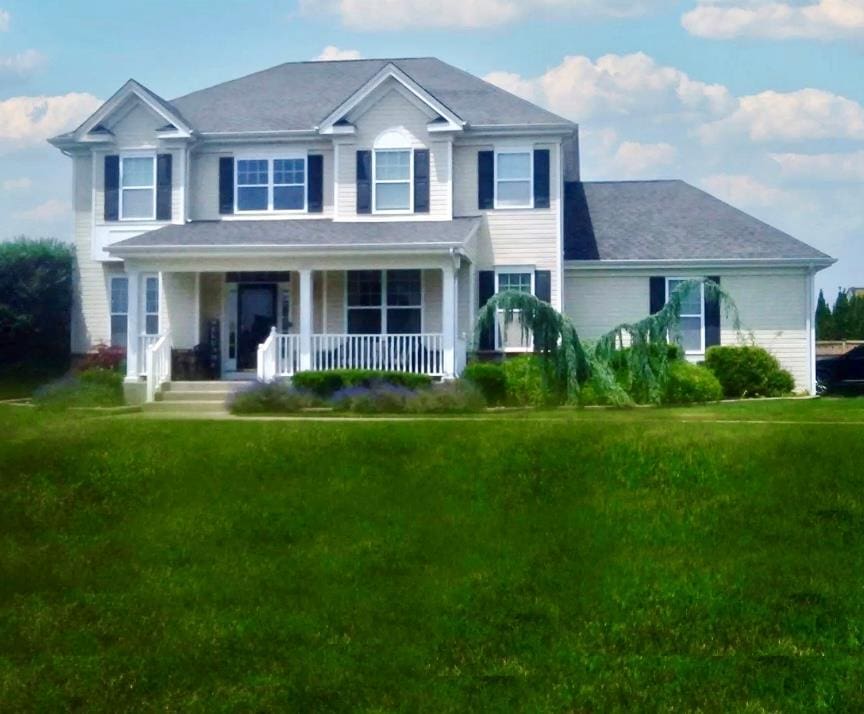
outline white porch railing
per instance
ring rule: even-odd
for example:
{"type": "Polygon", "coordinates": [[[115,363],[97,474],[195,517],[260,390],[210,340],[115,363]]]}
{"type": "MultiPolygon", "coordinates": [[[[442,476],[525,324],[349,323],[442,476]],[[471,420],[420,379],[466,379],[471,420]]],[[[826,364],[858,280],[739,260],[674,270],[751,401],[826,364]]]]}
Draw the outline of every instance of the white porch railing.
{"type": "Polygon", "coordinates": [[[257,347],[257,378],[259,382],[271,382],[277,377],[277,353],[278,335],[274,326],[266,340],[257,347]]]}
{"type": "Polygon", "coordinates": [[[276,372],[277,376],[291,376],[300,370],[300,336],[296,334],[277,334],[276,351],[276,372]]]}
{"type": "Polygon", "coordinates": [[[139,374],[144,377],[147,372],[147,355],[149,348],[153,345],[160,339],[161,335],[141,334],[139,338],[138,351],[139,374]]]}
{"type": "Polygon", "coordinates": [[[349,368],[408,372],[433,376],[443,376],[443,334],[365,335],[331,334],[325,335],[312,335],[312,370],[344,369],[349,368]]]}
{"type": "Polygon", "coordinates": [[[156,341],[148,345],[146,352],[146,398],[147,402],[153,402],[157,391],[163,384],[171,380],[171,347],[170,332],[157,337],[156,341]]]}

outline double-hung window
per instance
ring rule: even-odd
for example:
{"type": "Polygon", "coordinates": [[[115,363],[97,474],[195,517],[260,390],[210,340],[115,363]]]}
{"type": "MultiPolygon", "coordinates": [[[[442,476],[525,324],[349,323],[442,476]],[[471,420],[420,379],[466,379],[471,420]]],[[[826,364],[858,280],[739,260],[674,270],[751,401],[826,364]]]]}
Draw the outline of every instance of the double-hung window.
{"type": "Polygon", "coordinates": [[[419,334],[422,329],[422,283],[420,270],[391,270],[387,271],[363,270],[347,272],[347,330],[349,334],[419,334]]]}
{"type": "Polygon", "coordinates": [[[374,154],[374,164],[373,168],[374,180],[374,212],[405,212],[411,210],[412,200],[412,150],[375,149],[374,154]]]}
{"type": "Polygon", "coordinates": [[[130,155],[120,157],[120,198],[119,203],[121,220],[155,220],[156,214],[156,162],[154,155],[130,155]]]}
{"type": "Polygon", "coordinates": [[[110,341],[112,346],[118,346],[126,349],[127,345],[128,317],[128,280],[126,276],[115,276],[110,279],[110,341]]]}
{"type": "Polygon", "coordinates": [[[148,335],[159,335],[159,281],[157,276],[146,276],[144,279],[144,332],[148,335]]]}
{"type": "Polygon", "coordinates": [[[306,210],[306,181],[307,169],[305,156],[291,158],[241,158],[236,161],[236,189],[235,203],[237,212],[293,211],[297,212],[306,210]]]}
{"type": "MultiPolygon", "coordinates": [[[[530,351],[533,347],[531,337],[524,334],[517,313],[514,317],[513,321],[507,324],[503,310],[499,310],[497,315],[496,336],[496,350],[510,352],[530,351]]],[[[533,280],[535,276],[533,270],[515,269],[496,270],[496,292],[514,291],[534,294],[533,280]]]]}
{"type": "MultiPolygon", "coordinates": [[[[697,286],[691,287],[682,298],[680,318],[676,333],[670,336],[681,345],[686,354],[700,354],[705,352],[704,285],[701,283],[697,286]]],[[[684,278],[668,278],[667,283],[666,301],[677,288],[688,280],[684,278]]]]}
{"type": "Polygon", "coordinates": [[[495,208],[533,208],[533,152],[529,150],[513,150],[511,151],[497,151],[495,155],[495,208]]]}

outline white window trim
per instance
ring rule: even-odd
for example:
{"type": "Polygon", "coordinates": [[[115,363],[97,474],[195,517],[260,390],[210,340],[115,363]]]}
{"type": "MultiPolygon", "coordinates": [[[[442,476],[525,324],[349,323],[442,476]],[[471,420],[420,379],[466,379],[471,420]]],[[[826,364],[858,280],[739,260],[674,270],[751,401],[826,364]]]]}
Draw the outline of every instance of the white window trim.
{"type": "Polygon", "coordinates": [[[234,215],[260,215],[303,214],[308,212],[308,152],[281,152],[277,154],[262,155],[258,154],[247,154],[235,155],[234,180],[234,215]],[[299,209],[274,209],[274,187],[296,186],[300,184],[274,184],[275,175],[274,170],[274,160],[299,160],[303,160],[304,181],[302,185],[303,189],[303,207],[299,209]],[[267,184],[239,184],[238,161],[267,161],[267,184]],[[239,207],[238,195],[240,187],[255,187],[267,189],[267,208],[244,210],[239,207]]]}
{"type": "MultiPolygon", "coordinates": [[[[502,148],[496,148],[494,152],[494,177],[493,181],[494,195],[494,206],[495,210],[522,210],[534,208],[534,151],[533,147],[506,147],[502,148]],[[505,206],[499,205],[498,192],[499,183],[498,170],[499,156],[511,154],[525,154],[527,153],[529,157],[529,174],[528,178],[529,186],[529,199],[527,204],[518,206],[508,205],[505,206]]],[[[500,179],[501,182],[516,182],[521,183],[525,181],[524,177],[519,179],[500,179]]]]}
{"type": "Polygon", "coordinates": [[[413,214],[414,210],[414,152],[412,147],[389,147],[373,148],[372,153],[372,213],[380,215],[400,215],[413,214]],[[377,179],[377,156],[379,152],[408,152],[409,158],[408,179],[377,179]],[[404,209],[377,209],[377,184],[403,184],[407,182],[409,186],[408,208],[404,209]]]}
{"type": "MultiPolygon", "coordinates": [[[[530,277],[530,294],[535,295],[535,266],[510,266],[508,267],[500,267],[495,269],[495,294],[500,293],[500,276],[503,274],[528,274],[530,277]]],[[[496,321],[494,332],[495,342],[495,350],[499,352],[510,353],[522,353],[533,352],[533,335],[530,337],[527,345],[519,346],[503,346],[501,343],[501,337],[497,320],[496,321]]],[[[503,310],[497,310],[498,315],[503,315],[503,310]]]]}
{"type": "MultiPolygon", "coordinates": [[[[704,282],[700,282],[700,314],[693,313],[682,313],[679,317],[700,317],[701,324],[700,331],[700,350],[684,350],[685,356],[697,356],[705,354],[705,297],[704,293],[705,287],[704,282]]],[[[687,281],[697,279],[702,280],[702,278],[673,276],[666,278],[666,301],[668,302],[671,293],[670,286],[671,282],[678,281],[687,281]]],[[[671,334],[668,339],[671,343],[673,340],[671,334]]]]}
{"type": "Polygon", "coordinates": [[[129,277],[124,273],[110,276],[108,286],[109,291],[108,298],[108,312],[109,316],[108,323],[108,330],[109,344],[113,344],[114,339],[113,328],[113,318],[116,316],[125,315],[127,323],[127,345],[123,346],[125,350],[128,348],[129,330],[129,277]],[[113,308],[113,297],[114,289],[113,285],[116,280],[126,280],[126,312],[115,312],[113,308]]]}
{"type": "Polygon", "coordinates": [[[131,222],[156,221],[157,187],[157,158],[155,152],[131,152],[129,153],[121,153],[119,157],[119,197],[118,216],[120,221],[131,222]],[[152,185],[130,186],[124,187],[123,183],[124,163],[126,159],[138,159],[145,158],[152,159],[152,185]],[[152,210],[150,216],[146,217],[124,217],[124,190],[151,189],[153,198],[152,201],[152,210]]]}
{"type": "Polygon", "coordinates": [[[142,288],[141,293],[141,334],[149,336],[157,335],[161,334],[162,321],[161,312],[161,282],[157,273],[146,273],[141,275],[141,284],[142,288]],[[156,312],[147,312],[147,281],[155,278],[157,286],[157,307],[156,312]],[[152,334],[147,332],[147,317],[151,315],[156,315],[159,330],[152,334]]]}
{"type": "Polygon", "coordinates": [[[425,301],[425,289],[424,268],[391,268],[387,269],[376,270],[381,276],[381,300],[379,305],[353,306],[349,305],[348,273],[353,271],[346,269],[344,278],[345,282],[343,320],[344,320],[345,334],[349,334],[348,329],[348,315],[350,310],[380,310],[381,316],[382,336],[391,334],[388,329],[388,310],[393,309],[420,309],[420,334],[425,334],[425,322],[426,318],[425,301]],[[418,305],[392,306],[387,306],[387,276],[388,270],[418,270],[420,274],[420,300],[418,305]]]}

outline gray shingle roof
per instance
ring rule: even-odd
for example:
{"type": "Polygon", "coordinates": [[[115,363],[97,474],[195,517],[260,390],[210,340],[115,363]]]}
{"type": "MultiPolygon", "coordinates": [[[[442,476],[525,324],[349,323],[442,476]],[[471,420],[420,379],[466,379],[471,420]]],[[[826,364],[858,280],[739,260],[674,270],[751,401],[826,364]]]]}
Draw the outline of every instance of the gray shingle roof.
{"type": "Polygon", "coordinates": [[[364,246],[400,249],[415,249],[425,248],[443,250],[464,245],[481,221],[480,217],[454,219],[450,221],[375,222],[336,222],[326,219],[276,221],[272,220],[214,221],[202,221],[166,226],[110,245],[109,252],[121,252],[125,249],[174,248],[267,247],[294,249],[350,248],[364,246]]]}
{"type": "Polygon", "coordinates": [[[565,188],[565,260],[575,260],[796,260],[831,261],[829,256],[775,228],[680,180],[662,181],[596,182],[568,183],[565,188]]]}
{"type": "Polygon", "coordinates": [[[170,103],[197,131],[205,133],[219,132],[311,130],[385,66],[392,63],[463,120],[473,125],[558,124],[571,122],[433,57],[406,59],[381,59],[287,63],[174,99],[170,103]]]}

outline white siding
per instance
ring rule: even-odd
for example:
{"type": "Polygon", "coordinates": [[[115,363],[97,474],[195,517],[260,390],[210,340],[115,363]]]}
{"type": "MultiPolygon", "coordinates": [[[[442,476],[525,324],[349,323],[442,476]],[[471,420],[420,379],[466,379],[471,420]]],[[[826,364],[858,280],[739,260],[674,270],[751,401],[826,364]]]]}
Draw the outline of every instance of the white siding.
{"type": "Polygon", "coordinates": [[[533,143],[528,141],[524,144],[539,149],[549,149],[552,178],[550,185],[550,207],[546,209],[505,209],[479,211],[478,206],[478,151],[494,149],[492,145],[454,146],[454,216],[485,215],[486,220],[478,235],[478,270],[490,269],[496,266],[532,266],[536,269],[551,271],[552,305],[560,305],[561,286],[559,279],[560,239],[560,184],[555,178],[558,161],[556,144],[533,143]]]}
{"type": "Polygon", "coordinates": [[[395,220],[447,220],[451,219],[450,142],[430,136],[426,128],[430,118],[429,114],[419,109],[397,91],[393,90],[386,93],[365,112],[356,118],[357,134],[349,141],[339,140],[337,176],[338,186],[336,213],[338,219],[349,220],[381,220],[382,216],[370,215],[358,215],[356,211],[356,150],[371,150],[377,138],[384,132],[394,129],[401,129],[406,135],[411,148],[428,148],[430,152],[430,210],[428,214],[406,214],[395,216],[395,220]]]}
{"type": "Polygon", "coordinates": [[[164,306],[162,313],[166,318],[166,324],[162,331],[170,330],[173,347],[179,349],[188,349],[194,347],[198,342],[198,330],[199,326],[196,320],[196,277],[194,273],[170,273],[163,273],[162,280],[164,306]]]}
{"type": "MultiPolygon", "coordinates": [[[[751,342],[770,351],[793,376],[798,390],[809,390],[809,355],[807,325],[807,301],[808,279],[803,271],[735,271],[710,269],[701,274],[720,275],[722,287],[728,292],[738,307],[742,331],[740,335],[733,329],[730,320],[723,315],[721,326],[721,344],[728,345],[751,342]]],[[[567,271],[565,279],[565,313],[574,323],[581,338],[588,340],[596,339],[620,323],[636,321],[648,315],[650,307],[649,286],[650,275],[671,275],[668,270],[638,273],[609,271],[567,271]]]]}

